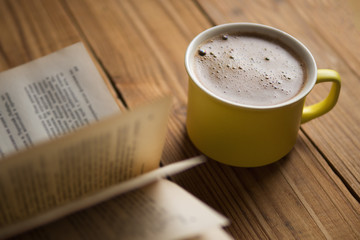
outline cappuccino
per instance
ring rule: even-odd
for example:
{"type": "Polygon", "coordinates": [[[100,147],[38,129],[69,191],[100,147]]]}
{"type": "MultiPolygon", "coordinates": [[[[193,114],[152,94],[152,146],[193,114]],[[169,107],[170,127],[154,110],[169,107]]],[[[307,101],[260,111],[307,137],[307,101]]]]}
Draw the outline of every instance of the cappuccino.
{"type": "Polygon", "coordinates": [[[278,40],[256,34],[230,33],[211,38],[201,44],[195,53],[192,67],[195,75],[203,86],[215,95],[234,103],[257,106],[267,106],[274,105],[285,102],[298,94],[303,87],[306,76],[304,63],[300,59],[292,50],[278,40]]]}

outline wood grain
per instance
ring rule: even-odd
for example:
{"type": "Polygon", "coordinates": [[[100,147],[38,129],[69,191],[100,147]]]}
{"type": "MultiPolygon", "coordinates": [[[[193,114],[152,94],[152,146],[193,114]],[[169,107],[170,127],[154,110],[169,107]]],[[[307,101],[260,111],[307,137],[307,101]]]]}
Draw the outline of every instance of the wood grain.
{"type": "Polygon", "coordinates": [[[66,15],[57,2],[41,1],[37,0],[30,3],[27,1],[1,1],[0,16],[1,17],[0,26],[1,36],[0,40],[2,64],[1,63],[0,70],[4,70],[24,63],[52,52],[71,44],[79,40],[78,35],[66,15]]]}
{"type": "MultiPolygon", "coordinates": [[[[203,201],[230,219],[232,224],[225,229],[236,239],[360,239],[359,172],[359,117],[357,93],[360,87],[356,71],[356,64],[348,62],[360,60],[351,48],[356,40],[344,40],[349,46],[335,46],[341,39],[335,32],[327,34],[324,16],[335,13],[336,1],[299,2],[283,0],[277,1],[226,0],[222,1],[208,0],[193,1],[161,0],[109,0],[9,1],[1,0],[0,7],[0,71],[12,67],[80,40],[84,41],[106,77],[112,81],[130,108],[166,94],[174,95],[174,105],[169,125],[169,130],[162,160],[165,164],[199,154],[187,137],[185,129],[187,94],[187,75],[184,69],[184,54],[187,46],[194,36],[212,25],[226,22],[247,21],[263,23],[283,29],[303,41],[314,54],[320,67],[330,67],[338,70],[344,79],[342,93],[338,106],[330,113],[305,125],[292,152],[279,162],[265,167],[249,169],[229,167],[210,160],[206,164],[173,177],[172,179],[203,201]],[[326,7],[326,12],[319,14],[323,19],[317,18],[314,12],[326,7]],[[340,55],[344,47],[344,55],[340,55]]],[[[323,98],[328,86],[318,86],[307,100],[311,103],[323,98]]],[[[339,27],[340,19],[349,17],[346,10],[338,12],[328,26],[339,27]]]]}
{"type": "MultiPolygon", "coordinates": [[[[230,218],[233,223],[228,229],[236,238],[305,238],[354,237],[358,236],[359,218],[358,204],[321,155],[308,139],[302,134],[293,152],[280,163],[267,167],[253,170],[232,168],[212,162],[201,168],[190,171],[173,179],[198,197],[230,218]],[[335,195],[334,199],[328,198],[335,195]]],[[[104,64],[123,93],[128,104],[132,106],[151,99],[158,95],[171,93],[177,98],[169,129],[168,143],[165,150],[163,162],[168,163],[195,154],[196,150],[191,145],[184,131],[184,125],[186,110],[186,74],[183,68],[183,59],[185,48],[194,35],[212,25],[209,16],[229,16],[228,12],[222,13],[217,10],[225,7],[221,4],[213,7],[212,12],[202,11],[193,3],[182,1],[125,1],[117,2],[110,0],[95,4],[81,1],[68,1],[69,8],[75,13],[82,7],[89,11],[75,17],[98,56],[104,64]],[[117,59],[106,55],[112,49],[117,49],[118,58],[129,60],[120,62],[114,68],[114,62],[107,64],[108,59],[117,59]],[[91,17],[97,20],[97,28],[85,28],[91,17]],[[108,26],[112,26],[112,34],[103,32],[108,26]],[[99,49],[101,45],[112,46],[109,50],[99,49]],[[129,37],[117,39],[122,34],[129,37]],[[131,50],[136,42],[136,50],[131,50]],[[143,69],[152,69],[151,73],[143,69]],[[159,82],[165,84],[159,87],[159,82]],[[106,10],[106,16],[102,11],[106,10]],[[189,17],[194,18],[190,22],[189,17]],[[102,36],[101,40],[97,37],[102,36]],[[136,67],[137,71],[132,70],[136,67]]],[[[242,11],[236,11],[232,14],[238,14],[242,11]]],[[[206,7],[212,5],[207,2],[206,7]]],[[[300,28],[293,31],[303,30],[300,28]]]]}
{"type": "MultiPolygon", "coordinates": [[[[199,1],[204,10],[216,24],[228,22],[255,22],[273,26],[285,31],[302,41],[312,52],[317,62],[319,68],[331,68],[337,70],[342,77],[342,87],[339,102],[333,110],[320,118],[303,125],[302,129],[323,155],[333,169],[343,180],[345,184],[358,200],[360,200],[360,164],[358,160],[360,156],[360,99],[358,95],[360,88],[359,76],[356,69],[360,62],[359,48],[360,40],[360,30],[355,26],[354,17],[349,4],[342,2],[328,0],[324,1],[240,1],[235,0],[217,1],[199,1]],[[279,16],[274,18],[274,11],[279,16]]],[[[307,99],[308,104],[317,102],[326,97],[329,85],[319,84],[310,94],[307,99]]]]}
{"type": "Polygon", "coordinates": [[[182,159],[195,155],[196,151],[189,142],[186,136],[184,125],[186,110],[187,86],[187,76],[184,70],[184,53],[189,42],[197,33],[210,26],[200,12],[193,3],[189,2],[185,4],[169,5],[168,1],[116,1],[110,0],[94,2],[77,0],[65,2],[73,13],[78,13],[80,8],[84,14],[80,15],[74,14],[76,20],[94,49],[98,58],[102,62],[126,100],[130,108],[166,94],[174,95],[173,113],[169,125],[168,139],[163,158],[165,163],[182,159]],[[182,34],[182,30],[185,23],[189,23],[199,19],[201,26],[188,27],[188,40],[182,34]],[[178,11],[167,12],[169,8],[181,10],[178,11]],[[92,27],[87,29],[89,23],[92,27]],[[106,30],[111,26],[111,31],[106,30]],[[161,32],[155,34],[156,30],[161,32]],[[207,26],[202,27],[206,22],[207,26]],[[192,8],[187,5],[192,4],[192,8]]]}
{"type": "MultiPolygon", "coordinates": [[[[0,39],[0,71],[11,68],[43,56],[80,41],[85,41],[75,27],[62,5],[57,1],[36,0],[32,1],[20,0],[12,1],[0,0],[0,30],[1,34],[0,39]]],[[[91,48],[84,42],[98,69],[105,81],[114,97],[118,97],[115,91],[106,75],[96,59],[91,53],[91,48]]],[[[119,99],[117,102],[121,110],[125,110],[124,106],[119,99]]]]}

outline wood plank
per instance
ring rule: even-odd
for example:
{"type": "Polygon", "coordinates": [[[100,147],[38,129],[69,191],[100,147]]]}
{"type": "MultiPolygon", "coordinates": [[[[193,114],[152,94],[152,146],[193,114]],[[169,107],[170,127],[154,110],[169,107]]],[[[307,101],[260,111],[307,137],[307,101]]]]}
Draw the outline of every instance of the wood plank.
{"type": "MultiPolygon", "coordinates": [[[[12,1],[0,0],[0,7],[0,71],[2,71],[19,65],[48,54],[72,44],[83,40],[63,8],[58,1],[37,0],[33,1],[20,0],[12,1]]],[[[117,96],[109,80],[101,67],[93,56],[92,56],[96,66],[104,79],[114,97],[117,96]]],[[[119,99],[117,102],[120,108],[125,110],[124,106],[119,99]]],[[[91,56],[91,48],[87,47],[91,56]]]]}
{"type": "Polygon", "coordinates": [[[1,55],[2,63],[0,67],[1,71],[24,63],[52,52],[76,42],[80,39],[60,5],[46,1],[35,0],[31,4],[27,1],[7,1],[1,0],[0,17],[1,17],[0,26],[1,35],[0,37],[1,55]],[[60,12],[55,10],[60,8],[60,12]]]}
{"type": "Polygon", "coordinates": [[[230,167],[211,161],[199,169],[193,169],[197,173],[187,172],[175,178],[198,197],[231,219],[232,225],[226,229],[237,239],[357,239],[360,235],[360,211],[359,204],[346,189],[339,178],[333,173],[325,160],[319,161],[322,157],[313,145],[301,132],[294,149],[288,156],[275,164],[260,168],[247,169],[230,167]],[[203,186],[202,181],[207,182],[203,186]]]}
{"type": "Polygon", "coordinates": [[[359,1],[353,0],[339,1],[333,0],[329,0],[321,2],[316,2],[309,0],[303,1],[292,1],[291,4],[294,9],[298,9],[297,12],[307,24],[311,25],[314,30],[323,37],[323,41],[330,45],[335,52],[337,52],[339,58],[347,64],[351,69],[353,73],[359,77],[358,68],[360,64],[360,48],[358,47],[360,43],[360,26],[357,26],[356,19],[359,15],[360,7],[359,1]],[[301,11],[301,9],[311,9],[311,11],[301,11]]]}
{"type": "MultiPolygon", "coordinates": [[[[358,236],[358,206],[348,193],[337,177],[333,175],[324,161],[318,161],[321,157],[303,135],[299,140],[304,141],[312,151],[304,150],[297,145],[294,152],[283,161],[265,168],[257,169],[242,169],[232,168],[213,162],[193,171],[177,177],[176,180],[212,206],[216,208],[232,219],[234,224],[228,229],[234,236],[240,238],[290,237],[308,238],[308,233],[312,237],[324,237],[329,236],[336,237],[345,236],[349,238],[358,236]],[[303,163],[313,155],[317,156],[310,158],[316,162],[303,163]],[[313,192],[320,192],[314,199],[313,192]],[[273,189],[274,182],[278,186],[273,189]],[[268,200],[264,199],[264,195],[268,196],[268,200]],[[292,214],[286,215],[290,209],[292,214]],[[327,196],[324,189],[329,191],[327,196]],[[326,172],[320,170],[326,168],[326,172]],[[328,209],[333,210],[329,214],[328,209]],[[343,222],[349,222],[348,226],[343,222]],[[302,170],[299,175],[298,169],[302,170]]],[[[187,43],[197,32],[210,25],[198,10],[198,14],[193,22],[189,17],[194,10],[190,6],[191,2],[186,2],[187,5],[176,1],[169,3],[155,3],[147,6],[154,10],[154,15],[149,14],[143,6],[138,6],[141,2],[129,2],[126,9],[134,11],[131,16],[136,17],[135,11],[143,15],[143,21],[137,24],[137,28],[141,30],[139,36],[129,40],[123,47],[135,46],[131,42],[145,36],[152,40],[150,46],[144,45],[152,49],[150,53],[158,51],[156,57],[165,59],[132,59],[130,65],[139,63],[149,69],[153,68],[158,70],[160,61],[162,69],[157,73],[160,78],[153,78],[155,84],[165,85],[159,89],[153,89],[160,95],[169,90],[178,97],[177,107],[174,111],[170,127],[172,130],[165,155],[169,162],[198,153],[191,146],[183,131],[183,125],[185,117],[185,104],[183,99],[186,95],[186,74],[181,72],[183,52],[176,50],[170,58],[168,54],[169,46],[164,50],[161,45],[167,43],[157,39],[158,35],[153,36],[147,25],[155,26],[161,21],[150,21],[155,15],[164,19],[170,9],[180,9],[176,14],[174,23],[161,25],[159,32],[165,34],[167,39],[172,39],[172,36],[179,36],[179,32],[185,31],[183,26],[190,26],[187,35],[180,43],[180,48],[186,48],[187,43]],[[179,88],[174,89],[168,86],[168,81],[177,81],[181,83],[169,83],[179,88]],[[175,66],[176,72],[171,68],[175,66]],[[181,95],[176,91],[182,91],[181,95]],[[143,34],[142,30],[148,31],[143,34]],[[174,29],[169,30],[169,26],[174,29]]],[[[4,61],[10,67],[18,59],[10,54],[24,54],[21,58],[41,56],[43,49],[36,42],[28,51],[19,43],[20,49],[3,47],[8,54],[1,54],[2,59],[11,59],[4,61]]],[[[45,2],[29,8],[25,1],[15,7],[17,13],[32,16],[21,21],[23,25],[29,24],[36,13],[57,15],[48,8],[58,11],[58,7],[48,6],[45,2]]],[[[145,91],[143,97],[137,100],[136,91],[141,89],[135,83],[131,83],[132,105],[151,99],[154,95],[145,91]]],[[[107,40],[102,44],[95,42],[96,46],[103,46],[99,50],[104,50],[110,53],[113,49],[106,44],[120,39],[110,37],[111,41],[107,40]]],[[[97,36],[86,34],[90,42],[94,37],[98,37],[100,42],[105,31],[100,29],[97,36]]],[[[112,63],[109,59],[104,66],[113,64],[111,69],[121,66],[118,59],[112,63]]],[[[49,35],[41,44],[48,44],[54,35],[49,35]]],[[[35,25],[42,25],[43,18],[31,22],[35,25]]],[[[50,24],[49,30],[44,27],[43,31],[50,31],[57,24],[50,24]]],[[[121,25],[113,24],[111,28],[124,26],[122,21],[121,25]]],[[[26,32],[31,38],[35,38],[32,33],[26,32]]],[[[85,14],[78,10],[75,14],[85,14]]],[[[143,66],[135,69],[145,70],[143,66]]],[[[30,45],[25,39],[25,46],[30,45]]],[[[115,52],[122,54],[121,49],[115,52]]],[[[55,31],[55,35],[63,31],[55,31]]],[[[13,28],[7,27],[7,32],[13,28]]],[[[139,76],[134,76],[136,82],[139,76]]],[[[58,24],[64,20],[60,18],[58,24]]],[[[14,34],[14,39],[19,36],[14,34]]],[[[40,31],[35,33],[42,35],[40,31]]]]}
{"type": "MultiPolygon", "coordinates": [[[[309,1],[302,1],[292,2],[294,9],[306,9],[310,8],[318,14],[316,18],[308,12],[303,11],[299,11],[299,13],[313,29],[321,35],[323,39],[337,54],[337,58],[349,68],[343,68],[342,64],[335,65],[334,68],[339,68],[343,77],[343,81],[342,94],[339,103],[339,111],[334,113],[334,121],[327,123],[331,126],[324,128],[320,121],[314,122],[311,126],[305,125],[304,129],[311,139],[319,146],[321,151],[327,156],[333,156],[339,160],[335,161],[329,157],[330,164],[335,168],[347,183],[348,187],[358,196],[360,196],[360,164],[358,160],[360,156],[360,138],[358,137],[360,133],[360,111],[353,111],[353,109],[359,109],[360,99],[357,97],[360,90],[360,85],[359,81],[360,75],[357,70],[360,63],[360,28],[356,26],[355,15],[360,13],[354,11],[352,4],[353,1],[345,1],[341,2],[332,0],[315,5],[309,1]],[[322,135],[317,133],[322,131],[322,135]],[[317,144],[329,142],[326,144],[317,144]]],[[[325,64],[330,61],[325,58],[325,64]]]]}
{"type": "MultiPolygon", "coordinates": [[[[68,1],[67,4],[94,48],[100,60],[107,68],[114,81],[121,84],[118,89],[125,89],[124,98],[128,100],[130,107],[171,92],[171,88],[177,93],[176,97],[186,101],[186,92],[183,86],[187,84],[186,72],[176,66],[183,65],[183,55],[187,46],[187,42],[184,33],[191,39],[195,34],[187,30],[185,23],[179,20],[178,11],[180,6],[174,6],[165,1],[160,4],[153,1],[108,1],[100,2],[68,1]],[[150,22],[141,20],[144,18],[153,18],[150,22]],[[168,34],[161,33],[162,29],[168,29],[168,34]],[[79,16],[80,11],[88,13],[79,16]],[[168,81],[158,81],[167,77],[168,81]],[[152,63],[159,68],[146,63],[152,63]],[[158,18],[151,17],[158,14],[158,18]],[[89,25],[93,26],[91,28],[85,27],[89,25]],[[168,21],[161,20],[166,18],[168,21]]],[[[191,22],[193,15],[187,15],[187,21],[191,22]]],[[[201,16],[200,12],[195,12],[195,16],[201,16]]],[[[187,5],[181,6],[186,9],[187,5]]],[[[202,31],[198,28],[197,32],[202,31]]]]}
{"type": "MultiPolygon", "coordinates": [[[[155,56],[159,53],[152,50],[153,42],[147,40],[145,35],[142,39],[138,36],[149,33],[147,29],[141,26],[136,26],[137,22],[132,20],[136,13],[130,8],[128,2],[102,1],[97,2],[71,1],[67,3],[70,7],[74,15],[94,49],[100,60],[108,70],[114,81],[123,83],[120,89],[127,89],[124,92],[124,97],[129,103],[130,107],[158,97],[169,90],[165,83],[157,80],[162,79],[167,69],[157,69],[146,63],[160,60],[155,56]],[[99,33],[90,36],[89,32],[92,33],[99,33]],[[147,99],[143,96],[150,96],[147,99]],[[86,27],[91,25],[91,28],[86,27]]],[[[172,79],[171,83],[176,82],[172,79]]]]}
{"type": "MultiPolygon", "coordinates": [[[[302,126],[303,131],[305,132],[324,155],[326,159],[336,172],[343,178],[344,182],[357,199],[360,200],[360,164],[358,160],[360,156],[360,113],[359,108],[360,100],[357,96],[360,91],[359,75],[356,71],[360,58],[358,53],[360,41],[360,33],[354,22],[349,5],[343,2],[333,1],[255,1],[244,1],[228,0],[220,2],[199,0],[200,4],[216,24],[228,22],[255,22],[273,26],[283,30],[294,36],[304,43],[314,55],[319,68],[330,68],[338,70],[343,79],[340,99],[336,107],[329,113],[302,126]],[[274,12],[280,17],[274,17],[274,12]]],[[[307,104],[319,101],[325,97],[330,85],[322,84],[316,87],[307,98],[307,104]]]]}
{"type": "Polygon", "coordinates": [[[184,123],[186,115],[187,81],[187,75],[184,69],[184,55],[187,45],[195,35],[210,25],[193,3],[189,2],[170,4],[166,1],[120,1],[110,0],[93,2],[89,1],[74,0],[66,2],[66,6],[70,9],[89,42],[94,49],[98,58],[102,62],[118,88],[120,89],[130,108],[166,94],[170,94],[174,96],[173,110],[169,127],[168,139],[165,149],[163,158],[167,162],[183,159],[196,154],[185,133],[184,123]],[[184,27],[193,22],[199,22],[187,30],[188,39],[182,35],[184,27]]]}
{"type": "MultiPolygon", "coordinates": [[[[282,238],[340,238],[344,237],[353,238],[359,237],[359,205],[336,175],[332,171],[317,150],[302,133],[294,150],[288,156],[278,163],[262,168],[251,169],[233,168],[211,161],[207,164],[174,177],[174,180],[199,198],[231,219],[233,224],[227,229],[235,238],[243,239],[282,238]]],[[[194,2],[184,1],[122,1],[106,0],[97,2],[76,0],[65,2],[100,60],[123,93],[127,102],[131,107],[158,96],[169,93],[174,95],[176,99],[169,127],[168,141],[164,153],[163,162],[167,163],[198,154],[187,138],[184,128],[184,123],[186,116],[186,75],[183,65],[183,59],[186,46],[197,33],[212,25],[211,23],[194,2]]],[[[214,14],[225,19],[223,12],[216,10],[224,7],[227,1],[218,6],[207,4],[214,8],[214,14]]],[[[250,14],[240,8],[233,8],[234,14],[250,14]]]]}

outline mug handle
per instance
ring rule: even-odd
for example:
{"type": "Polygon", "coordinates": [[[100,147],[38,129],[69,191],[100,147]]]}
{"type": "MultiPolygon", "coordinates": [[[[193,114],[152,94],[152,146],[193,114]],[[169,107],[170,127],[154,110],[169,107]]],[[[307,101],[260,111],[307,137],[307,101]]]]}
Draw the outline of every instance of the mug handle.
{"type": "Polygon", "coordinates": [[[304,107],[302,116],[301,123],[305,123],[328,112],[334,107],[337,102],[340,93],[341,83],[341,79],[339,75],[336,71],[328,69],[318,69],[317,75],[317,79],[316,84],[324,82],[332,82],[332,84],[329,95],[322,101],[312,105],[304,107]]]}

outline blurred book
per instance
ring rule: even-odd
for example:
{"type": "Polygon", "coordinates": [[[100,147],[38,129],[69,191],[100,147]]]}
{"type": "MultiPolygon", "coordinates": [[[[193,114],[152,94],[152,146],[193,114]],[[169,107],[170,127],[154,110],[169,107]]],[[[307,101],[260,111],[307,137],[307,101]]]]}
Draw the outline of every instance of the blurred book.
{"type": "Polygon", "coordinates": [[[54,53],[12,69],[0,73],[0,239],[14,237],[21,239],[213,239],[231,239],[221,227],[228,224],[228,220],[211,209],[177,185],[162,178],[180,172],[204,162],[205,158],[200,156],[158,168],[165,140],[169,111],[171,107],[171,97],[166,97],[129,111],[122,110],[111,86],[106,85],[82,43],[77,43],[54,53]]]}

